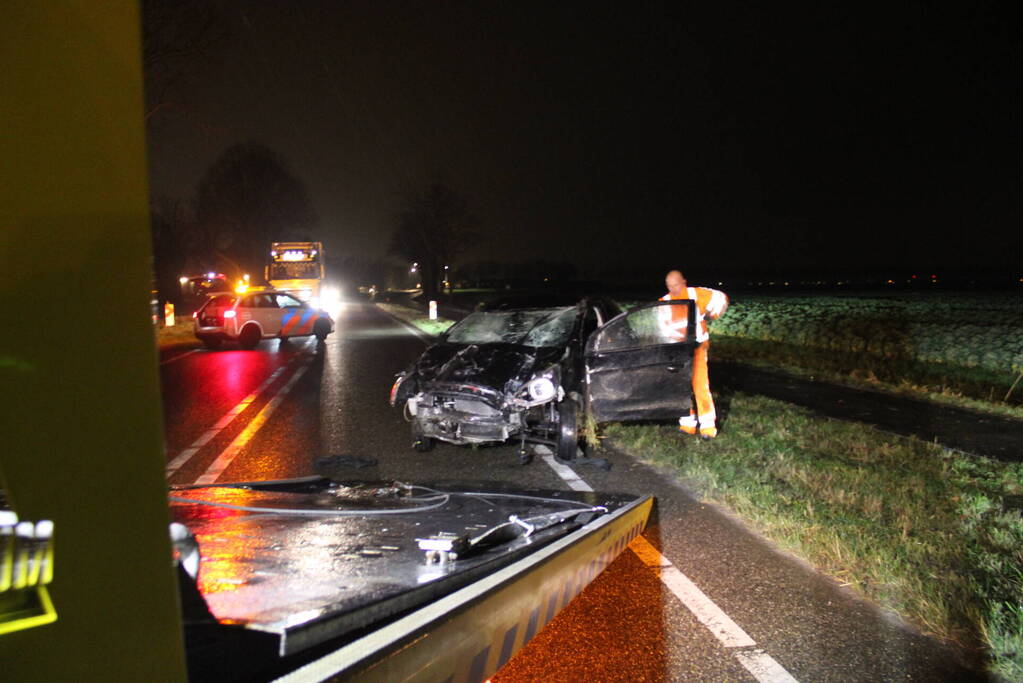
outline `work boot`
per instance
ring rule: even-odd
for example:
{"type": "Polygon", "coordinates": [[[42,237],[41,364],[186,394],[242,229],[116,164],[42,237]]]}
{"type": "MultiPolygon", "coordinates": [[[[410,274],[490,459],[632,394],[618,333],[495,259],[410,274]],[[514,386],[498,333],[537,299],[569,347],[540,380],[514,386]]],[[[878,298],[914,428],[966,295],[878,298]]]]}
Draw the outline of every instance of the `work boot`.
{"type": "Polygon", "coordinates": [[[679,417],[679,432],[689,435],[696,435],[697,433],[698,423],[695,415],[690,415],[679,417]]]}

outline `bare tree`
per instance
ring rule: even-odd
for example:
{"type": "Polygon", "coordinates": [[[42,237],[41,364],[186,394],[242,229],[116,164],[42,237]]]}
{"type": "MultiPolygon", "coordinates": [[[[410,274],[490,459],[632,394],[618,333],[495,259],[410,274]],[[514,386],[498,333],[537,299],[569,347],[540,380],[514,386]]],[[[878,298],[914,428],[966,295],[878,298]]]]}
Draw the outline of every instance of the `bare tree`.
{"type": "Polygon", "coordinates": [[[276,153],[263,145],[251,142],[232,146],[210,167],[198,184],[195,199],[196,236],[198,248],[206,250],[226,263],[235,276],[245,272],[256,273],[261,272],[271,241],[308,240],[311,236],[310,232],[317,220],[303,183],[291,173],[283,159],[276,153]]]}
{"type": "Polygon", "coordinates": [[[429,298],[436,298],[444,273],[443,267],[453,265],[455,261],[478,238],[476,218],[470,213],[466,199],[444,184],[436,182],[422,194],[409,197],[399,213],[396,228],[393,232],[389,251],[419,265],[421,271],[424,294],[429,298]]]}
{"type": "Polygon", "coordinates": [[[227,24],[217,9],[217,5],[206,0],[143,0],[141,7],[142,17],[143,61],[146,89],[146,118],[147,122],[159,111],[172,108],[189,113],[188,104],[172,99],[172,91],[190,76],[201,71],[215,61],[218,49],[228,36],[227,24]]]}

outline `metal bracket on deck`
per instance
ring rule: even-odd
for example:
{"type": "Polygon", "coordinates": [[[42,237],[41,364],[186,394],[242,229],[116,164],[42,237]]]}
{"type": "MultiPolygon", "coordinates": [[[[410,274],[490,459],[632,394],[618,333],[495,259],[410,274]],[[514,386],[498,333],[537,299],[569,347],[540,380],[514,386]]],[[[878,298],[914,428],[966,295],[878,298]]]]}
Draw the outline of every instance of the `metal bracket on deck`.
{"type": "Polygon", "coordinates": [[[464,536],[449,532],[441,532],[430,537],[416,539],[419,549],[426,552],[426,563],[443,565],[458,558],[460,553],[464,553],[468,546],[468,539],[464,536]]]}

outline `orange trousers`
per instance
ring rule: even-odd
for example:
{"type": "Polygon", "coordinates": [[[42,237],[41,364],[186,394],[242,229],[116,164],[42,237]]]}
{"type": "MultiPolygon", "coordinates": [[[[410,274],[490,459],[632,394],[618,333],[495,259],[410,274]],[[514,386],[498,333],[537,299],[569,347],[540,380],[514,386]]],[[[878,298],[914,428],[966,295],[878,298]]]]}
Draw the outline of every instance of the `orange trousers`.
{"type": "Polygon", "coordinates": [[[696,433],[698,428],[701,434],[709,436],[716,436],[716,414],[709,383],[708,362],[709,340],[699,344],[694,351],[692,370],[692,388],[695,401],[695,409],[691,408],[689,415],[680,417],[679,422],[681,429],[688,433],[696,433]]]}

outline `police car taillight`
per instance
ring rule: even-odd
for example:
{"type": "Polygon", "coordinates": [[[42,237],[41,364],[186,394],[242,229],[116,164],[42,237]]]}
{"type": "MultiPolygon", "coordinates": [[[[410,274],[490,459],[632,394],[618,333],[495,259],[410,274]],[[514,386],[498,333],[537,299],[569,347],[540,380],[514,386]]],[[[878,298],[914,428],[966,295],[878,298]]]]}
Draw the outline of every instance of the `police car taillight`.
{"type": "Polygon", "coordinates": [[[389,400],[390,405],[394,408],[398,390],[400,385],[406,377],[403,375],[399,375],[392,386],[390,393],[389,400]]]}

